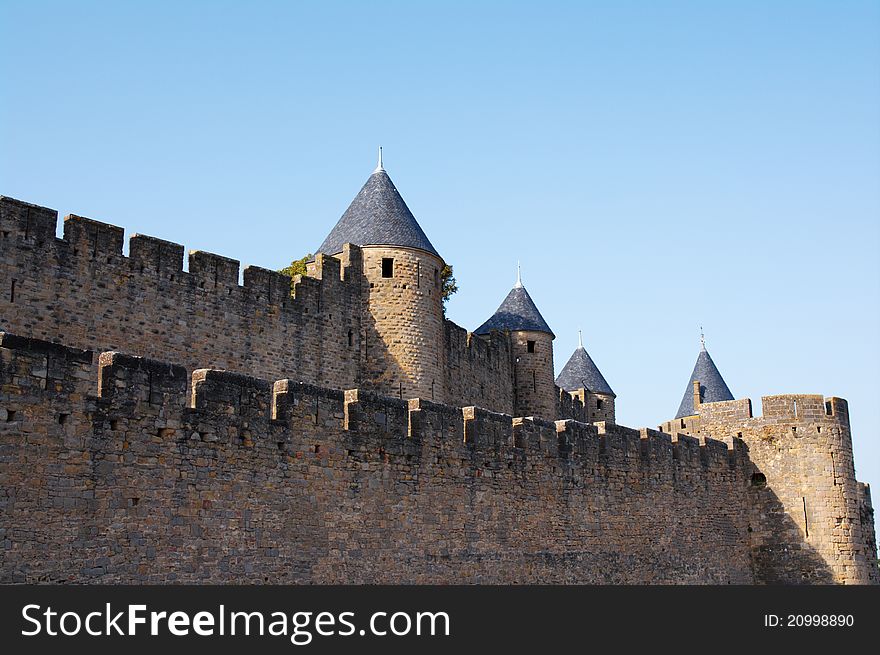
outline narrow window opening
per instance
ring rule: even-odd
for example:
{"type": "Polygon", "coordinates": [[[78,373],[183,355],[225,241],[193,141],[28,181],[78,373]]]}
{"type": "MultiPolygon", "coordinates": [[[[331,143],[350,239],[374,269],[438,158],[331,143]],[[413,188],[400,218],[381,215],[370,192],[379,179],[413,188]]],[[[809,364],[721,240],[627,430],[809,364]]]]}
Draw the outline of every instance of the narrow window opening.
{"type": "Polygon", "coordinates": [[[420,288],[420,276],[421,278],[420,269],[420,262],[417,262],[416,279],[417,277],[417,288],[420,288]]]}
{"type": "Polygon", "coordinates": [[[533,384],[533,391],[536,391],[536,372],[534,371],[532,372],[533,384]]]}
{"type": "Polygon", "coordinates": [[[793,403],[793,409],[795,418],[797,418],[798,414],[798,411],[797,400],[794,400],[793,403]]]}
{"type": "Polygon", "coordinates": [[[805,535],[808,539],[809,535],[808,524],[807,512],[806,501],[805,497],[802,497],[804,517],[804,525],[805,535]]]}
{"type": "Polygon", "coordinates": [[[348,332],[348,345],[349,347],[353,347],[354,343],[353,332],[354,331],[350,330],[348,332]]]}
{"type": "Polygon", "coordinates": [[[682,429],[686,428],[686,424],[684,419],[681,419],[680,422],[680,426],[682,429]]]}
{"type": "Polygon", "coordinates": [[[382,278],[392,278],[393,276],[394,261],[393,258],[382,258],[382,278]]]}
{"type": "Polygon", "coordinates": [[[825,411],[826,415],[831,415],[833,414],[832,410],[832,406],[830,401],[826,401],[825,404],[825,411]]]}
{"type": "Polygon", "coordinates": [[[11,282],[10,299],[10,303],[15,303],[15,302],[16,280],[14,278],[11,282]]]}
{"type": "Polygon", "coordinates": [[[601,399],[597,399],[596,404],[596,406],[597,410],[601,410],[603,407],[603,402],[601,399]]]}
{"type": "Polygon", "coordinates": [[[439,271],[436,267],[434,270],[435,287],[439,287],[440,285],[440,278],[439,271]]]}
{"type": "Polygon", "coordinates": [[[528,340],[530,341],[527,341],[527,350],[530,354],[535,352],[535,348],[536,342],[532,340],[528,340]]]}

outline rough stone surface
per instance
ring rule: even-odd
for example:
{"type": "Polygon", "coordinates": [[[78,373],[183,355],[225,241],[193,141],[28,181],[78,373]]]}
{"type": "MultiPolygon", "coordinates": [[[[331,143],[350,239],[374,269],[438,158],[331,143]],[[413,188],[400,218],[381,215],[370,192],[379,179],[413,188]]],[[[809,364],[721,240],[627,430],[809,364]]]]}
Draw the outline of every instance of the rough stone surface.
{"type": "Polygon", "coordinates": [[[91,364],[77,352],[58,358],[47,377],[44,352],[0,347],[0,405],[13,416],[0,424],[0,536],[0,582],[471,583],[753,583],[743,494],[746,464],[721,443],[616,427],[516,418],[472,407],[461,410],[423,400],[405,401],[359,390],[341,392],[284,380],[273,383],[213,370],[195,371],[191,388],[181,367],[114,353],[99,356],[100,394],[96,396],[91,364]]]}
{"type": "Polygon", "coordinates": [[[696,414],[663,424],[665,434],[616,426],[614,396],[581,389],[563,391],[553,384],[552,332],[498,330],[478,337],[442,318],[437,257],[419,248],[344,245],[338,258],[319,254],[290,292],[290,279],[273,271],[248,266],[239,285],[239,262],[206,252],[190,252],[188,272],[183,270],[184,246],[136,234],[123,257],[123,229],[72,215],[65,219],[63,240],[55,238],[56,211],[0,197],[0,329],[0,432],[0,581],[155,582],[683,582],[852,583],[877,581],[876,543],[869,489],[855,480],[846,402],[814,396],[765,397],[763,417],[752,417],[749,401],[695,402],[696,414]],[[382,276],[382,259],[394,259],[392,277],[382,276]]]}
{"type": "Polygon", "coordinates": [[[663,432],[685,432],[702,437],[710,435],[727,441],[740,440],[745,444],[751,466],[748,494],[749,521],[752,555],[757,578],[770,583],[878,583],[876,544],[869,489],[855,479],[848,407],[845,400],[814,395],[780,395],[762,397],[763,416],[753,416],[750,399],[699,404],[699,415],[669,421],[660,427],[663,432]]]}

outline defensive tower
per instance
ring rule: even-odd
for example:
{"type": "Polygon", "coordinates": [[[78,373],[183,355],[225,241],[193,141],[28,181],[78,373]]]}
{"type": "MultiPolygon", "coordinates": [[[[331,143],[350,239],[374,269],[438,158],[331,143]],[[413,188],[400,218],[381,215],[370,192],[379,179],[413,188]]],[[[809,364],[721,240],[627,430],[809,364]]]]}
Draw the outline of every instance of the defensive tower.
{"type": "Polygon", "coordinates": [[[518,267],[516,284],[492,316],[473,333],[483,336],[489,335],[494,330],[509,333],[514,367],[514,403],[516,416],[553,416],[556,409],[556,390],[553,380],[553,343],[554,335],[522,283],[520,271],[518,267]]]}
{"type": "Polygon", "coordinates": [[[586,421],[615,423],[615,401],[616,395],[584,347],[581,332],[579,331],[579,346],[573,353],[556,379],[555,384],[562,389],[581,401],[584,408],[584,417],[586,421]]]}
{"type": "Polygon", "coordinates": [[[317,251],[330,256],[342,253],[344,244],[351,243],[362,247],[363,261],[362,296],[363,302],[362,329],[364,364],[362,373],[364,386],[381,393],[402,398],[416,397],[444,402],[443,353],[444,332],[441,291],[441,274],[444,262],[421,228],[384,168],[380,149],[377,167],[317,251]]]}

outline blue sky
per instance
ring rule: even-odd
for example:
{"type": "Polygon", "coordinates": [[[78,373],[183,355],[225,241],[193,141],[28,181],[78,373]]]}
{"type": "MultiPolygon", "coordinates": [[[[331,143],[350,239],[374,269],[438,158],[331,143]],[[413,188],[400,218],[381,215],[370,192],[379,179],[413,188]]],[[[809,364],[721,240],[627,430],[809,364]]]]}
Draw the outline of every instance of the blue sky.
{"type": "Polygon", "coordinates": [[[490,315],[515,281],[516,260],[522,260],[524,282],[556,334],[557,371],[576,347],[578,326],[591,354],[618,395],[619,422],[632,426],[655,426],[675,413],[697,354],[701,324],[711,353],[737,398],[786,392],[834,394],[850,400],[858,477],[880,490],[880,8],[878,2],[737,2],[349,3],[315,2],[62,3],[4,0],[0,6],[0,193],[78,214],[274,269],[316,248],[375,166],[375,146],[384,145],[386,168],[438,251],[454,266],[461,290],[449,306],[449,318],[472,330],[490,315]]]}

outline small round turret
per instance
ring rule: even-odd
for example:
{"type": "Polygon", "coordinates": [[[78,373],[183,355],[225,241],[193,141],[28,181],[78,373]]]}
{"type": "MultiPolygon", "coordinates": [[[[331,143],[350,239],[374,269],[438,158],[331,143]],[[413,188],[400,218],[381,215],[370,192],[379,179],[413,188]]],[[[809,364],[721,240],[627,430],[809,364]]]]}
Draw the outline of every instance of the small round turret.
{"type": "Polygon", "coordinates": [[[535,416],[550,420],[556,419],[556,390],[554,382],[553,341],[555,337],[522,283],[519,268],[516,284],[492,316],[474,332],[478,335],[486,335],[494,330],[508,332],[511,340],[514,374],[514,411],[516,416],[535,416]]]}

